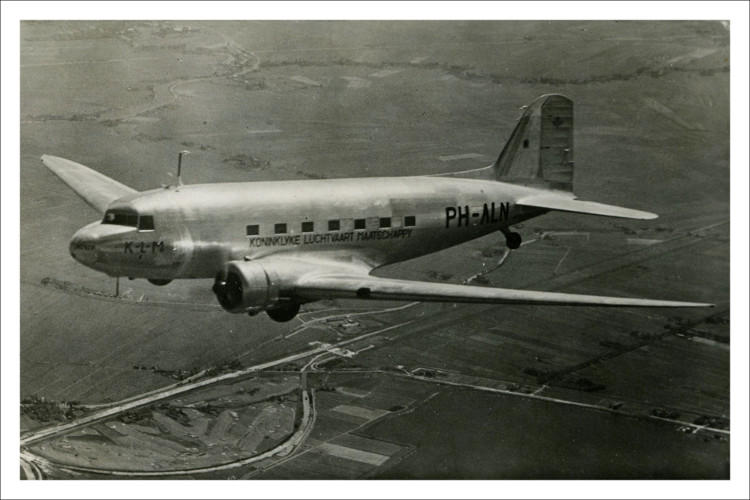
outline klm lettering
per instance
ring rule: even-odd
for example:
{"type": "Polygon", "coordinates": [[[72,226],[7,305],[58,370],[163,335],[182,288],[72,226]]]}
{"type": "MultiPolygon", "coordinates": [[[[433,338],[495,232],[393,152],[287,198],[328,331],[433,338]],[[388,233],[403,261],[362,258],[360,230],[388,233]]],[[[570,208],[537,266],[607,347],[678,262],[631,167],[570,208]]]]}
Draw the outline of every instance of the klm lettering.
{"type": "Polygon", "coordinates": [[[165,243],[162,241],[143,242],[145,241],[124,241],[123,252],[132,254],[135,253],[143,254],[148,252],[153,253],[161,253],[165,251],[165,243]]]}

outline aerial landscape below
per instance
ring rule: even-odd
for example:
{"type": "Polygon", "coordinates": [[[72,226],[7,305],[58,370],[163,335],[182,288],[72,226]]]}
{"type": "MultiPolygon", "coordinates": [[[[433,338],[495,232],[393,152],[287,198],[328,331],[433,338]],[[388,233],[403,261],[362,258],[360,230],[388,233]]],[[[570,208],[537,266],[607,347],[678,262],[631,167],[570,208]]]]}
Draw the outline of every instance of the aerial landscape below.
{"type": "Polygon", "coordinates": [[[723,479],[729,478],[729,28],[722,22],[479,21],[263,21],[25,21],[21,23],[21,93],[20,474],[22,479],[188,478],[205,479],[723,479]],[[512,226],[522,239],[512,250],[499,230],[432,254],[375,269],[378,278],[616,297],[644,297],[714,304],[714,308],[610,308],[329,298],[306,303],[283,323],[264,315],[227,314],[212,291],[213,279],[185,279],[155,286],[144,279],[114,279],[78,263],[68,251],[72,234],[102,216],[59,181],[39,158],[69,158],[138,191],[180,184],[430,175],[478,169],[494,163],[528,104],[545,94],[562,94],[575,102],[575,192],[580,198],[659,215],[658,219],[620,219],[553,211],[512,226]]]}

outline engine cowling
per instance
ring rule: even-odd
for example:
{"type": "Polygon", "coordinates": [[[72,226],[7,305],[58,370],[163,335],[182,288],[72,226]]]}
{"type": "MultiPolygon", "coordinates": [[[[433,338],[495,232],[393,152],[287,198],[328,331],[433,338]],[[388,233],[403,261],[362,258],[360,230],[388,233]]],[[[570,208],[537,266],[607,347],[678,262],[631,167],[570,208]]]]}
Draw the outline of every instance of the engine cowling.
{"type": "Polygon", "coordinates": [[[260,263],[241,261],[230,261],[223,272],[216,278],[213,289],[221,306],[227,311],[233,313],[247,312],[253,314],[270,308],[279,302],[279,281],[274,272],[266,269],[260,263]]]}

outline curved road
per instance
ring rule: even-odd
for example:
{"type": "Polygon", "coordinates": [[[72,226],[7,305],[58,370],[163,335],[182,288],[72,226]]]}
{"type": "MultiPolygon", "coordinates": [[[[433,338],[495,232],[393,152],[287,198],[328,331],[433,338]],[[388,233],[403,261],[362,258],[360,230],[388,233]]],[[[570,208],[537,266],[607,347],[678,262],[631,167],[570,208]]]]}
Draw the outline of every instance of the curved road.
{"type": "Polygon", "coordinates": [[[333,344],[320,345],[312,349],[229,373],[201,380],[177,384],[123,401],[117,404],[64,424],[45,428],[24,434],[21,439],[21,459],[29,468],[24,467],[25,475],[36,466],[43,470],[47,468],[55,468],[104,474],[135,476],[155,476],[184,475],[216,471],[245,465],[282,453],[289,455],[302,443],[309,433],[315,420],[315,411],[311,393],[307,390],[305,382],[305,371],[312,363],[307,364],[301,371],[303,379],[303,420],[298,430],[289,440],[275,448],[259,455],[215,466],[172,471],[124,471],[88,468],[55,463],[34,454],[26,447],[43,440],[58,437],[80,428],[112,417],[124,412],[148,405],[173,396],[230,380],[241,378],[254,372],[328,352],[332,349],[341,347],[387,331],[402,327],[413,322],[412,320],[370,332],[333,344]]]}

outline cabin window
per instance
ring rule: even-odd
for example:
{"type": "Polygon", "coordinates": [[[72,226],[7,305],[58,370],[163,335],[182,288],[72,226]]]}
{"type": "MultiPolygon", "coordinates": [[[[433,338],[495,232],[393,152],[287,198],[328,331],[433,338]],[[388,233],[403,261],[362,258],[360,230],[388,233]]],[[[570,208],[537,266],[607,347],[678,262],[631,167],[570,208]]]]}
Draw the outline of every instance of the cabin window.
{"type": "Polygon", "coordinates": [[[246,228],[246,235],[249,236],[255,236],[259,235],[259,226],[258,224],[254,224],[252,225],[247,225],[246,228]]]}
{"type": "Polygon", "coordinates": [[[309,233],[314,231],[314,223],[311,221],[305,221],[307,222],[302,222],[301,229],[303,233],[309,233]]]}
{"type": "Polygon", "coordinates": [[[405,216],[404,219],[404,226],[407,227],[411,227],[416,226],[415,216],[405,216]]]}
{"type": "Polygon", "coordinates": [[[154,225],[153,216],[149,215],[140,215],[138,223],[138,227],[139,231],[154,231],[154,225]]]}
{"type": "Polygon", "coordinates": [[[360,219],[354,219],[354,229],[357,230],[364,230],[366,227],[366,219],[362,218],[360,219]]]}
{"type": "Polygon", "coordinates": [[[328,223],[328,230],[331,231],[339,231],[340,229],[340,220],[329,220],[328,223]]]}
{"type": "Polygon", "coordinates": [[[379,227],[382,228],[390,228],[391,226],[391,218],[389,217],[381,217],[379,220],[379,227]]]}
{"type": "Polygon", "coordinates": [[[102,223],[107,224],[121,225],[125,226],[136,227],[138,226],[138,216],[136,213],[116,210],[107,210],[105,213],[102,223]]]}
{"type": "Polygon", "coordinates": [[[274,226],[274,230],[275,234],[282,234],[287,233],[287,224],[285,223],[276,223],[274,226]]]}

